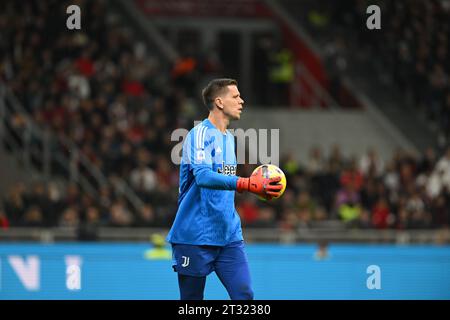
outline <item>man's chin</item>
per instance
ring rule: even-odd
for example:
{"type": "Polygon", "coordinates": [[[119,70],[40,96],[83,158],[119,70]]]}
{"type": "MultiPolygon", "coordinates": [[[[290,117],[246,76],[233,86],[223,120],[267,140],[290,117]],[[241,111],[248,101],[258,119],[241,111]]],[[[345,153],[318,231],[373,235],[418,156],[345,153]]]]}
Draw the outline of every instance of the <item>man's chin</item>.
{"type": "Polygon", "coordinates": [[[239,120],[241,116],[241,114],[239,113],[235,114],[228,114],[227,116],[229,120],[230,121],[239,120]]]}

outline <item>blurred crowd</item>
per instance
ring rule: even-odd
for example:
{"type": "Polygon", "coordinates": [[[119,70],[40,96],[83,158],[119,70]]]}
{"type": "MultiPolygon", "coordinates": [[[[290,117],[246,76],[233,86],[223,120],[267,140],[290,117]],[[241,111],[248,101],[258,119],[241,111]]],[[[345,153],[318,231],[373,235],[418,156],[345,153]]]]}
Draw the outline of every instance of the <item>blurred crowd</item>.
{"type": "MultiPolygon", "coordinates": [[[[104,1],[78,1],[83,7],[82,31],[68,32],[64,29],[68,2],[50,1],[3,1],[0,5],[0,77],[13,91],[34,121],[42,127],[50,128],[55,136],[65,136],[75,143],[83,154],[111,181],[118,177],[127,181],[145,205],[136,212],[125,199],[110,186],[100,187],[98,198],[84,193],[77,184],[62,185],[57,181],[37,182],[33,185],[17,184],[0,198],[0,228],[12,226],[37,227],[73,227],[79,229],[80,239],[95,239],[98,226],[130,227],[170,226],[177,209],[178,181],[178,167],[170,160],[173,143],[169,137],[175,128],[191,128],[195,119],[202,119],[207,111],[192,94],[197,91],[190,87],[196,78],[188,71],[193,69],[189,59],[165,67],[153,48],[149,48],[108,9],[104,1]]],[[[388,163],[384,163],[373,149],[361,158],[345,159],[337,147],[326,157],[320,147],[312,150],[308,164],[301,164],[287,154],[280,165],[287,175],[288,187],[281,199],[266,204],[250,194],[237,195],[237,207],[245,226],[262,227],[279,227],[285,230],[312,226],[318,221],[339,220],[352,227],[410,229],[448,226],[450,207],[450,150],[441,155],[430,149],[421,158],[399,151],[388,163]]],[[[8,124],[20,128],[24,125],[23,115],[19,113],[12,116],[8,124]]],[[[448,76],[448,60],[441,67],[437,66],[436,77],[448,76]]],[[[238,173],[244,176],[251,174],[252,166],[241,166],[238,173]]]]}
{"type": "Polygon", "coordinates": [[[340,1],[324,0],[317,1],[309,0],[299,1],[283,0],[293,15],[297,17],[323,47],[325,59],[330,78],[330,90],[339,102],[345,88],[342,84],[342,76],[350,69],[350,65],[357,59],[361,68],[369,68],[373,81],[379,81],[396,90],[398,98],[403,99],[402,103],[425,115],[437,137],[440,146],[444,146],[450,142],[450,58],[449,48],[450,30],[450,0],[415,0],[401,1],[379,0],[374,1],[364,0],[344,0],[340,1]],[[370,14],[365,12],[370,5],[379,5],[381,14],[381,30],[369,30],[365,25],[370,14]]]}
{"type": "MultiPolygon", "coordinates": [[[[294,230],[314,227],[325,221],[341,221],[347,228],[404,229],[421,229],[448,228],[450,221],[450,147],[440,156],[431,147],[422,155],[418,156],[399,149],[389,161],[383,161],[373,148],[360,158],[343,156],[337,144],[326,157],[322,148],[312,148],[307,163],[302,164],[286,154],[280,165],[286,174],[288,186],[283,196],[279,199],[268,202],[263,201],[251,194],[236,194],[236,206],[245,227],[277,227],[283,230],[294,230]]],[[[176,211],[176,192],[172,191],[170,199],[165,198],[159,193],[148,192],[153,196],[139,213],[130,210],[123,199],[114,199],[109,188],[102,189],[100,199],[93,199],[83,193],[74,185],[69,185],[66,190],[62,190],[54,183],[43,183],[39,182],[29,187],[19,183],[3,198],[3,207],[0,211],[0,225],[4,227],[11,226],[46,226],[75,227],[83,230],[98,226],[159,227],[169,227],[176,211]]],[[[238,175],[248,176],[255,166],[241,165],[238,169],[238,175]]],[[[179,183],[175,179],[168,183],[168,189],[176,189],[179,183]]]]}
{"type": "Polygon", "coordinates": [[[386,51],[387,67],[393,69],[395,82],[400,85],[400,94],[404,96],[407,102],[419,109],[425,111],[428,118],[435,124],[441,143],[446,145],[450,140],[450,53],[449,49],[450,29],[450,1],[428,1],[398,2],[384,1],[388,10],[389,32],[384,35],[380,42],[388,45],[378,45],[380,51],[386,51]]]}
{"type": "MultiPolygon", "coordinates": [[[[100,189],[100,198],[96,199],[82,192],[77,185],[61,186],[56,183],[45,184],[39,183],[30,189],[20,184],[14,187],[6,198],[3,208],[10,225],[77,225],[79,221],[100,220],[112,225],[146,225],[146,220],[158,225],[158,220],[164,221],[168,211],[175,211],[168,205],[176,203],[178,177],[176,168],[169,159],[173,144],[169,136],[174,129],[192,126],[195,114],[202,109],[182,89],[186,82],[183,72],[171,72],[171,65],[165,66],[162,59],[156,55],[156,48],[148,48],[121,19],[110,10],[106,1],[77,1],[82,9],[82,30],[69,31],[65,28],[67,15],[65,9],[72,3],[56,1],[5,1],[0,4],[0,23],[2,31],[0,39],[0,76],[14,93],[34,121],[41,127],[50,129],[55,137],[66,137],[73,141],[82,153],[112,182],[117,176],[127,181],[145,204],[140,212],[132,213],[130,204],[111,187],[105,186],[100,189]]],[[[24,115],[18,111],[5,123],[19,132],[26,126],[24,115]]],[[[4,213],[1,224],[6,225],[4,213]]],[[[57,167],[51,171],[59,172],[57,167]]]]}
{"type": "Polygon", "coordinates": [[[288,186],[282,198],[266,204],[254,197],[238,198],[238,207],[244,224],[253,227],[267,227],[276,226],[288,230],[314,227],[327,220],[339,220],[348,228],[403,229],[411,229],[448,228],[450,221],[450,147],[440,156],[431,147],[422,155],[418,156],[403,150],[397,150],[390,161],[383,161],[373,148],[361,157],[344,157],[337,144],[326,156],[321,148],[313,148],[310,152],[308,162],[302,165],[289,156],[284,157],[281,166],[287,176],[288,186]]]}

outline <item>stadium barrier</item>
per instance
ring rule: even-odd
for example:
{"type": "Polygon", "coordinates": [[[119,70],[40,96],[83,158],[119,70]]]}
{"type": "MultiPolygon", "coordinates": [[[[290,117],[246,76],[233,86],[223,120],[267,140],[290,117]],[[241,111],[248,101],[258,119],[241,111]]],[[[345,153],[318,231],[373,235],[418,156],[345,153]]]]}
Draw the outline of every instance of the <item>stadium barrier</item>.
{"type": "MultiPolygon", "coordinates": [[[[450,243],[450,232],[448,229],[404,230],[377,230],[371,229],[323,228],[305,228],[289,231],[281,230],[277,228],[244,228],[243,232],[246,242],[251,243],[259,243],[263,242],[278,243],[318,243],[322,242],[337,243],[379,243],[402,244],[446,244],[450,243]]],[[[0,230],[0,242],[11,242],[32,241],[46,243],[83,240],[78,237],[78,232],[77,228],[68,227],[46,228],[20,228],[14,227],[4,230],[0,230]]],[[[148,242],[152,234],[159,234],[163,235],[167,234],[168,230],[164,228],[121,228],[103,227],[98,229],[98,241],[103,242],[148,242]]]]}

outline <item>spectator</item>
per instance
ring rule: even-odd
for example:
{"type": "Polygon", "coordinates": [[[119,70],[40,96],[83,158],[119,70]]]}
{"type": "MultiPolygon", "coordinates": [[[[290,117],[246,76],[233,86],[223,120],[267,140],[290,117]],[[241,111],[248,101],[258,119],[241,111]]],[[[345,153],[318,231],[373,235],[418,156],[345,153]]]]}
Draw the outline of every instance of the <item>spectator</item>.
{"type": "Polygon", "coordinates": [[[349,184],[347,185],[346,185],[337,192],[336,197],[335,204],[335,208],[339,208],[341,205],[346,204],[356,204],[360,202],[360,198],[359,194],[355,189],[353,184],[349,184]]]}
{"type": "Polygon", "coordinates": [[[382,160],[378,155],[375,149],[371,148],[372,149],[369,149],[367,153],[362,156],[359,163],[359,169],[363,176],[368,177],[377,178],[381,176],[381,175],[384,171],[384,164],[382,160]]]}
{"type": "Polygon", "coordinates": [[[5,213],[1,204],[0,202],[0,229],[4,229],[5,230],[9,228],[9,222],[8,218],[5,213]]]}
{"type": "Polygon", "coordinates": [[[320,172],[323,172],[325,168],[325,162],[322,155],[321,149],[318,147],[313,147],[315,148],[311,148],[307,165],[307,172],[312,175],[314,175],[320,172]]]}
{"type": "Polygon", "coordinates": [[[240,203],[237,208],[237,210],[240,216],[242,222],[244,226],[250,226],[248,227],[254,226],[257,222],[260,216],[260,210],[256,204],[256,197],[249,197],[240,202],[240,203]]]}
{"type": "Polygon", "coordinates": [[[157,177],[154,171],[148,167],[144,164],[140,164],[139,166],[131,171],[130,180],[132,187],[139,192],[150,192],[154,191],[157,185],[157,177]]]}
{"type": "Polygon", "coordinates": [[[313,220],[318,221],[324,221],[328,219],[329,219],[326,209],[322,206],[317,206],[314,211],[313,214],[313,220]]]}
{"type": "Polygon", "coordinates": [[[59,222],[59,226],[64,227],[71,227],[76,228],[79,226],[80,220],[79,213],[78,209],[74,206],[68,206],[64,211],[61,217],[59,222]]]}
{"type": "Polygon", "coordinates": [[[364,208],[362,208],[358,220],[356,224],[359,229],[368,229],[372,228],[371,218],[370,211],[364,208]]]}
{"type": "Polygon", "coordinates": [[[259,210],[259,215],[256,220],[252,223],[251,227],[258,228],[269,228],[273,227],[276,223],[276,217],[275,212],[273,208],[266,206],[268,207],[264,207],[259,210]]]}
{"type": "Polygon", "coordinates": [[[122,227],[131,226],[134,220],[133,216],[129,210],[126,205],[125,200],[120,198],[121,199],[118,199],[112,204],[110,212],[110,225],[113,226],[118,227],[122,227]]]}
{"type": "Polygon", "coordinates": [[[159,234],[152,234],[150,238],[151,242],[154,246],[152,248],[147,250],[144,252],[144,256],[146,259],[153,260],[169,260],[173,257],[170,250],[166,248],[166,244],[165,240],[163,236],[159,234]]]}
{"type": "Polygon", "coordinates": [[[5,201],[5,206],[4,204],[5,211],[9,221],[10,221],[11,225],[20,225],[26,210],[25,203],[24,194],[25,188],[23,184],[15,184],[11,189],[5,201]]]}
{"type": "Polygon", "coordinates": [[[79,225],[78,232],[77,236],[79,241],[97,241],[99,236],[100,218],[100,213],[98,208],[94,206],[90,206],[85,210],[84,220],[79,225]]]}
{"type": "Polygon", "coordinates": [[[375,204],[379,197],[379,193],[377,191],[377,182],[373,179],[368,179],[360,192],[361,199],[361,203],[364,208],[370,210],[375,206],[375,204]]]}
{"type": "Polygon", "coordinates": [[[393,217],[390,211],[387,200],[385,198],[381,197],[376,203],[372,211],[372,224],[375,228],[380,229],[385,229],[390,227],[393,223],[392,219],[393,217]]]}
{"type": "Polygon", "coordinates": [[[293,209],[285,209],[282,214],[282,217],[280,223],[280,227],[282,231],[287,232],[291,232],[297,229],[299,223],[298,220],[297,212],[293,209]]]}
{"type": "Polygon", "coordinates": [[[43,225],[43,216],[42,212],[40,208],[36,206],[30,206],[26,211],[20,224],[20,226],[27,227],[42,227],[43,225]]]}
{"type": "Polygon", "coordinates": [[[145,204],[138,213],[137,219],[134,222],[135,226],[138,227],[150,227],[159,225],[158,221],[157,221],[155,213],[153,208],[151,204],[145,204]]]}
{"type": "Polygon", "coordinates": [[[450,227],[450,194],[446,189],[446,192],[442,192],[437,198],[433,200],[432,212],[431,213],[432,215],[433,227],[450,227]]]}
{"type": "Polygon", "coordinates": [[[357,221],[357,219],[359,219],[362,212],[362,207],[357,203],[351,202],[347,202],[349,203],[344,203],[339,206],[338,208],[338,212],[339,216],[342,220],[345,223],[349,226],[354,226],[357,221]]]}
{"type": "Polygon", "coordinates": [[[318,248],[314,255],[314,259],[317,260],[326,260],[330,258],[330,256],[328,248],[328,243],[325,241],[320,241],[318,244],[318,248]]]}
{"type": "Polygon", "coordinates": [[[340,181],[342,186],[344,187],[349,186],[351,185],[353,189],[357,192],[361,190],[363,183],[363,176],[357,167],[356,160],[354,157],[350,162],[346,169],[341,173],[340,181]]]}

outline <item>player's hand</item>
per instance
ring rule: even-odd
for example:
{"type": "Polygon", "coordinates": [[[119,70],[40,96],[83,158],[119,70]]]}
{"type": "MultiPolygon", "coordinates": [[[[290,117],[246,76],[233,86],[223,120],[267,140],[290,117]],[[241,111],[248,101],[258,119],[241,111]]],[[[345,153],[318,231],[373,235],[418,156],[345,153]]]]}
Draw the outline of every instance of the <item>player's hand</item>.
{"type": "Polygon", "coordinates": [[[273,178],[266,178],[262,176],[262,170],[260,170],[248,178],[239,178],[237,182],[237,191],[239,192],[248,191],[261,196],[266,197],[271,196],[275,197],[279,196],[280,192],[282,188],[282,185],[277,183],[282,179],[278,176],[273,178]]]}

